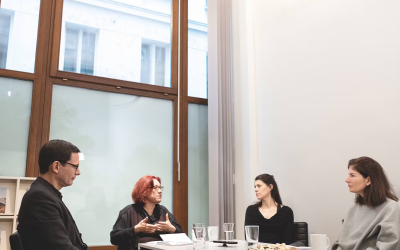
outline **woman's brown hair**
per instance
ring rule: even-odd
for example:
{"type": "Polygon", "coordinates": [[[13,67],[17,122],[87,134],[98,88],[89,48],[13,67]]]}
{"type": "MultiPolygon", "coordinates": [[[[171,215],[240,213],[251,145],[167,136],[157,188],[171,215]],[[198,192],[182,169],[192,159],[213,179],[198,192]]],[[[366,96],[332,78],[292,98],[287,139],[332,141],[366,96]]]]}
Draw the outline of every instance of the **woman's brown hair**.
{"type": "Polygon", "coordinates": [[[398,198],[395,193],[383,169],[379,163],[371,158],[363,156],[349,161],[348,168],[352,167],[352,168],[358,172],[365,178],[369,177],[371,184],[366,187],[364,191],[364,197],[358,194],[356,195],[355,202],[361,205],[365,205],[369,207],[375,207],[380,205],[384,203],[387,198],[391,199],[397,202],[398,198]]]}
{"type": "MultiPolygon", "coordinates": [[[[263,182],[268,186],[272,185],[273,187],[271,191],[271,196],[274,201],[278,204],[278,206],[279,208],[282,204],[282,199],[281,199],[277,183],[276,182],[273,175],[265,174],[260,174],[262,175],[258,175],[255,179],[255,181],[259,180],[263,182]]],[[[261,207],[262,203],[262,201],[260,201],[255,204],[256,205],[260,207],[261,207]]]]}

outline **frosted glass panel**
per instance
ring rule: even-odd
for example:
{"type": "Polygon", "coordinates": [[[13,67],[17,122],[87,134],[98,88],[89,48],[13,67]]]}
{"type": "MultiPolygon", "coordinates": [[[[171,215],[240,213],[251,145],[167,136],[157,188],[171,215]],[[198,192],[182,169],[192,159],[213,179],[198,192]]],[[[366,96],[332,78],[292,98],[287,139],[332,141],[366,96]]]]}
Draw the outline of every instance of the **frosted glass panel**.
{"type": "Polygon", "coordinates": [[[188,27],[188,95],[193,97],[208,98],[208,41],[207,0],[188,0],[188,16],[189,20],[188,27]]]}
{"type": "Polygon", "coordinates": [[[36,47],[37,41],[40,0],[1,0],[0,17],[0,68],[33,73],[35,65],[36,47]]]}
{"type": "Polygon", "coordinates": [[[98,0],[86,1],[64,0],[63,19],[60,49],[59,70],[104,77],[155,85],[171,87],[171,22],[172,0],[116,0],[110,1],[98,0]]]}
{"type": "Polygon", "coordinates": [[[119,211],[127,205],[132,203],[131,194],[134,185],[138,179],[145,175],[155,175],[161,178],[164,188],[162,204],[172,211],[173,173],[172,165],[173,157],[173,101],[83,89],[58,85],[54,85],[53,93],[51,117],[50,139],[61,139],[69,141],[76,145],[84,154],[85,158],[80,165],[81,175],[77,177],[72,186],[62,189],[64,200],[71,212],[83,236],[84,242],[91,246],[100,245],[110,245],[109,234],[117,218],[119,211]]]}
{"type": "Polygon", "coordinates": [[[208,105],[189,104],[188,111],[188,176],[189,174],[188,183],[188,207],[189,209],[188,228],[191,229],[193,223],[202,223],[209,224],[209,204],[208,171],[208,105]]]}
{"type": "Polygon", "coordinates": [[[0,77],[0,163],[0,176],[10,176],[25,177],[26,169],[27,152],[30,120],[31,111],[32,91],[33,86],[31,81],[26,81],[8,78],[0,77]]]}

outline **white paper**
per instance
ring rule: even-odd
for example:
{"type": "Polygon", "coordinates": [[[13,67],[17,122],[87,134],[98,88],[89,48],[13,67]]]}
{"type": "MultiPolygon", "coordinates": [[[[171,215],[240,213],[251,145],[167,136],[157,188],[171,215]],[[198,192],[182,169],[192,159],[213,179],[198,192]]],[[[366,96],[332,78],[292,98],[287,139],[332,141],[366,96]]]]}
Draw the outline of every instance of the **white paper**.
{"type": "Polygon", "coordinates": [[[179,233],[177,234],[160,234],[160,237],[164,240],[162,241],[168,242],[169,245],[179,245],[192,244],[192,242],[185,233],[179,233]]]}
{"type": "Polygon", "coordinates": [[[151,241],[146,243],[151,244],[160,244],[158,245],[162,244],[160,245],[167,244],[168,244],[168,242],[162,241],[151,241]]]}

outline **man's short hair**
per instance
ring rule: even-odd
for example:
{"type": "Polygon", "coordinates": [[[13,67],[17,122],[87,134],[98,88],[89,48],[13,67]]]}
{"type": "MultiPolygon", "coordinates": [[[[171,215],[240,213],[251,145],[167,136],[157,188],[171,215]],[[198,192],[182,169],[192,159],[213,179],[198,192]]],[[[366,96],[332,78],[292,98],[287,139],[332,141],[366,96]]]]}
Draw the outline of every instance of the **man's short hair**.
{"type": "Polygon", "coordinates": [[[43,145],[39,153],[39,157],[38,161],[40,169],[40,174],[44,174],[49,171],[49,167],[54,161],[58,161],[61,163],[65,163],[69,161],[72,153],[80,153],[80,150],[76,146],[69,142],[62,140],[51,140],[43,145]]]}

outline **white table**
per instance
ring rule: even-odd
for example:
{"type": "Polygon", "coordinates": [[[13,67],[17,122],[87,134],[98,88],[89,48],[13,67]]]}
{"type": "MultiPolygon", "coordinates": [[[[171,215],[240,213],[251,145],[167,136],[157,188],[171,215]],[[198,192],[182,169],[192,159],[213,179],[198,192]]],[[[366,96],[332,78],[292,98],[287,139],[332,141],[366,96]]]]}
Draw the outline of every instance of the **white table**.
{"type": "MultiPolygon", "coordinates": [[[[249,249],[247,241],[239,240],[233,240],[238,242],[238,244],[228,244],[228,247],[223,247],[221,243],[206,242],[205,245],[205,249],[203,250],[245,250],[249,249]]],[[[138,246],[139,250],[176,250],[193,250],[193,246],[192,244],[188,245],[174,246],[163,244],[155,244],[143,243],[139,243],[138,246]]],[[[309,247],[295,247],[299,250],[311,250],[311,248],[309,247]]],[[[259,242],[258,244],[261,245],[265,245],[266,243],[259,242]]]]}
{"type": "MultiPolygon", "coordinates": [[[[221,243],[206,242],[205,245],[205,250],[236,250],[246,250],[248,249],[248,245],[247,241],[239,240],[233,240],[238,242],[238,244],[228,244],[228,247],[222,247],[223,244],[221,243]]],[[[193,250],[193,246],[191,243],[190,245],[172,246],[164,244],[157,244],[143,243],[139,243],[138,246],[139,250],[149,249],[150,250],[193,250]]]]}

